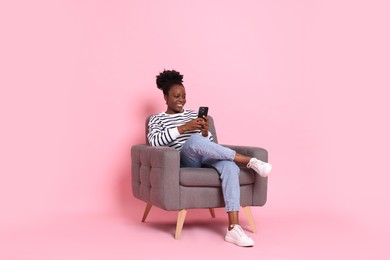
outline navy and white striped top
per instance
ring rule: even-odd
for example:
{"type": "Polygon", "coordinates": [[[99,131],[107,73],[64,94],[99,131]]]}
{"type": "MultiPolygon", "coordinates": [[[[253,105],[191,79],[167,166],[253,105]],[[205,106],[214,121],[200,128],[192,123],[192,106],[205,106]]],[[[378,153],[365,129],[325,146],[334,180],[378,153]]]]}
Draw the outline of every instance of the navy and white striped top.
{"type": "MultiPolygon", "coordinates": [[[[156,114],[151,116],[148,125],[148,136],[147,134],[148,141],[151,146],[167,146],[172,147],[180,151],[183,145],[191,135],[196,134],[201,134],[201,130],[188,131],[182,134],[179,134],[178,127],[192,120],[197,118],[197,112],[190,110],[185,110],[181,113],[171,114],[164,113],[156,114]]],[[[208,137],[210,141],[213,141],[213,136],[209,131],[208,137]]]]}

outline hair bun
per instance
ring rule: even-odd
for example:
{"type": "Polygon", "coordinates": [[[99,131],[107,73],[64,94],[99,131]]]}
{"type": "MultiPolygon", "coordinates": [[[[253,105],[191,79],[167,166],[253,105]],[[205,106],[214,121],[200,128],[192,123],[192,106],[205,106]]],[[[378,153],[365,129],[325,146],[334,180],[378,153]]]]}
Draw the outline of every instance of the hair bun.
{"type": "Polygon", "coordinates": [[[156,76],[156,83],[158,88],[162,90],[163,90],[164,94],[167,94],[170,87],[176,84],[182,84],[183,80],[183,75],[182,75],[178,72],[174,70],[165,70],[164,68],[164,71],[160,73],[160,74],[156,76]]]}

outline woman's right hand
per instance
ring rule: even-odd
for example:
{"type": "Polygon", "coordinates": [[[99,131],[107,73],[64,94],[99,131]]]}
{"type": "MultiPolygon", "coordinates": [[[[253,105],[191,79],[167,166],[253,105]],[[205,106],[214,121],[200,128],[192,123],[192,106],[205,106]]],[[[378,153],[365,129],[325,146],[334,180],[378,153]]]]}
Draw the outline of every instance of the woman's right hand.
{"type": "Polygon", "coordinates": [[[185,124],[178,127],[179,133],[182,134],[185,132],[189,131],[198,130],[202,130],[202,129],[206,123],[207,122],[203,119],[201,118],[197,118],[190,121],[185,124]]]}

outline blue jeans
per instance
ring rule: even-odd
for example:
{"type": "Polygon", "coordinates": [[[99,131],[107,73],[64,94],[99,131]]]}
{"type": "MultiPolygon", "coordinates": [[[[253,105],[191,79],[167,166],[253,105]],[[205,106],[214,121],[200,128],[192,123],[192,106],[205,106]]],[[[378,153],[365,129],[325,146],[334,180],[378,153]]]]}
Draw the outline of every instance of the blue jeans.
{"type": "Polygon", "coordinates": [[[227,212],[232,211],[240,211],[240,193],[239,176],[240,170],[236,163],[232,160],[237,152],[233,150],[210,141],[209,139],[198,134],[194,134],[187,140],[180,151],[181,167],[200,167],[205,166],[214,168],[218,173],[222,182],[222,188],[225,204],[225,208],[227,212]]]}

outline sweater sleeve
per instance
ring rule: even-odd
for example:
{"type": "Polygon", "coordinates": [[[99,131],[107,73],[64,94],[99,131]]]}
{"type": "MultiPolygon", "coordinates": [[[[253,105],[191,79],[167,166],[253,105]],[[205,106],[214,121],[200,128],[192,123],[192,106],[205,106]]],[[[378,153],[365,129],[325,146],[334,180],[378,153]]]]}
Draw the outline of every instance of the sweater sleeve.
{"type": "Polygon", "coordinates": [[[180,136],[180,134],[177,127],[172,127],[164,128],[161,121],[158,117],[152,116],[149,121],[148,128],[148,136],[147,134],[149,144],[152,146],[164,146],[169,145],[169,144],[180,136]]]}

